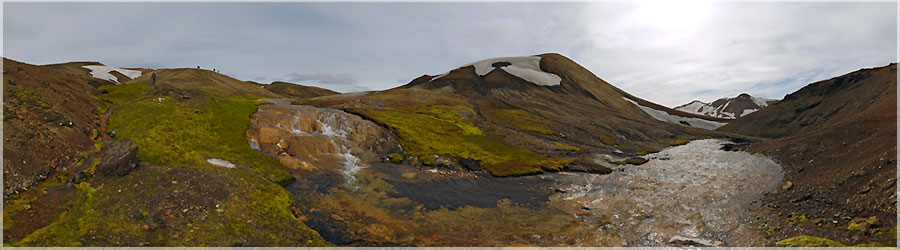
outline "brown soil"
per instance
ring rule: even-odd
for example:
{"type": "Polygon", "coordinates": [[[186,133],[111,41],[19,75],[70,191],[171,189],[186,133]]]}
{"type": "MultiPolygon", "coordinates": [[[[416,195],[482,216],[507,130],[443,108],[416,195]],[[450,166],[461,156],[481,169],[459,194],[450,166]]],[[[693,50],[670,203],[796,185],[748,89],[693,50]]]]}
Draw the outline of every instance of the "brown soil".
{"type": "Polygon", "coordinates": [[[89,84],[93,80],[86,76],[76,76],[51,68],[32,65],[11,60],[4,59],[3,72],[4,117],[3,122],[4,136],[3,159],[4,181],[4,198],[34,185],[59,169],[72,166],[80,152],[92,150],[94,129],[98,128],[96,110],[103,104],[93,96],[100,92],[89,84]]]}
{"type": "Polygon", "coordinates": [[[318,87],[312,86],[308,86],[285,82],[277,81],[267,85],[261,85],[267,90],[285,97],[296,98],[309,98],[314,97],[332,95],[339,94],[341,93],[330,90],[318,87]]]}
{"type": "Polygon", "coordinates": [[[197,97],[200,93],[210,93],[226,95],[252,96],[261,98],[280,97],[280,96],[265,89],[259,87],[255,84],[233,78],[210,70],[190,68],[180,68],[176,69],[162,69],[145,72],[139,77],[127,83],[151,83],[151,78],[153,74],[157,74],[156,86],[162,94],[168,94],[165,92],[173,92],[178,96],[172,96],[178,98],[184,95],[197,97]]]}
{"type": "Polygon", "coordinates": [[[896,78],[896,64],[883,67],[862,70],[828,80],[811,84],[770,107],[734,121],[719,130],[775,138],[751,145],[746,151],[768,155],[778,160],[784,168],[786,185],[781,189],[767,195],[759,203],[757,220],[760,226],[770,229],[777,227],[781,230],[769,230],[769,240],[775,241],[799,235],[810,235],[834,239],[850,245],[871,242],[879,242],[891,245],[896,245],[896,233],[887,233],[896,228],[897,125],[896,78]],[[851,220],[876,216],[878,223],[872,227],[855,230],[848,229],[851,220]]]}

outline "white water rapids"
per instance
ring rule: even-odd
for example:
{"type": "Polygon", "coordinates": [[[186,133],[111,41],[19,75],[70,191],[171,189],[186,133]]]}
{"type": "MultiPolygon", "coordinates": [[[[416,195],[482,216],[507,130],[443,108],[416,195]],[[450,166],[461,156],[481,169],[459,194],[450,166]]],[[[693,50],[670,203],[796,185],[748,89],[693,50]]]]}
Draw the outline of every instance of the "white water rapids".
{"type": "Polygon", "coordinates": [[[601,235],[599,242],[583,242],[587,245],[623,245],[656,246],[669,245],[675,240],[688,238],[705,245],[734,244],[748,239],[737,239],[739,234],[746,234],[746,228],[741,228],[740,219],[749,203],[777,186],[783,177],[781,167],[769,158],[744,152],[734,152],[719,150],[724,141],[711,139],[694,141],[682,146],[673,147],[646,156],[652,160],[641,166],[625,166],[611,174],[603,176],[577,173],[566,173],[548,176],[560,181],[562,193],[550,198],[561,203],[575,202],[587,213],[581,219],[588,223],[601,225],[596,232],[601,235]]]}

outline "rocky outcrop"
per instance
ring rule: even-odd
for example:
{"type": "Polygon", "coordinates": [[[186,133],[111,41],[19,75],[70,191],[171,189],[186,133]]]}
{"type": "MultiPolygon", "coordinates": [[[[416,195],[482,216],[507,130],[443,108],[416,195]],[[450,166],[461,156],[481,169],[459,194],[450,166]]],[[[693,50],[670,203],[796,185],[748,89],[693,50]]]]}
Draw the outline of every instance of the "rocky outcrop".
{"type": "Polygon", "coordinates": [[[132,169],[136,168],[139,161],[138,156],[138,146],[134,141],[128,140],[122,140],[120,141],[115,141],[108,144],[101,153],[102,161],[96,168],[97,173],[102,176],[114,176],[112,175],[124,176],[128,174],[132,169]]]}
{"type": "Polygon", "coordinates": [[[372,122],[339,110],[296,105],[269,104],[260,106],[259,111],[252,116],[251,126],[246,133],[248,140],[252,147],[273,156],[282,164],[294,169],[304,169],[308,170],[335,165],[340,165],[352,157],[357,158],[364,162],[375,160],[389,153],[400,149],[388,130],[372,122]]]}

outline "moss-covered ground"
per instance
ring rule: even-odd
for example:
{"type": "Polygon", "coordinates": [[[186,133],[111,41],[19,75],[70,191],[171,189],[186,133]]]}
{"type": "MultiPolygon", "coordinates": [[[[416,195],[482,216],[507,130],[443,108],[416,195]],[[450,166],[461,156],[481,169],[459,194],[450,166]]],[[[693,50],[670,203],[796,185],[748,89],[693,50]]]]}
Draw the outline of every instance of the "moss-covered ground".
{"type": "Polygon", "coordinates": [[[138,143],[141,165],[125,177],[96,177],[75,185],[76,193],[68,208],[59,215],[59,219],[15,241],[3,243],[9,246],[322,246],[326,244],[319,235],[296,218],[289,208],[294,200],[291,194],[277,184],[290,182],[293,178],[286,168],[271,158],[249,147],[244,134],[258,103],[251,97],[232,96],[216,94],[198,96],[183,102],[156,95],[152,86],[144,83],[103,86],[101,90],[107,93],[99,97],[112,105],[107,131],[117,130],[116,140],[130,139],[138,143]],[[230,169],[215,167],[206,162],[206,158],[219,158],[235,163],[238,167],[230,169]]]}
{"type": "Polygon", "coordinates": [[[556,134],[557,133],[548,126],[553,122],[543,117],[539,117],[523,110],[513,109],[488,109],[485,113],[492,118],[497,120],[504,124],[508,125],[520,130],[533,132],[550,135],[556,134]]]}
{"type": "Polygon", "coordinates": [[[401,109],[376,109],[354,110],[386,126],[394,132],[401,144],[409,155],[417,157],[421,160],[432,159],[433,154],[456,159],[467,158],[481,161],[484,168],[492,174],[498,176],[514,176],[535,174],[547,171],[559,171],[569,160],[555,158],[539,155],[529,150],[509,145],[497,138],[487,135],[464,116],[465,112],[476,114],[471,109],[459,106],[432,105],[429,106],[405,107],[401,109]]]}

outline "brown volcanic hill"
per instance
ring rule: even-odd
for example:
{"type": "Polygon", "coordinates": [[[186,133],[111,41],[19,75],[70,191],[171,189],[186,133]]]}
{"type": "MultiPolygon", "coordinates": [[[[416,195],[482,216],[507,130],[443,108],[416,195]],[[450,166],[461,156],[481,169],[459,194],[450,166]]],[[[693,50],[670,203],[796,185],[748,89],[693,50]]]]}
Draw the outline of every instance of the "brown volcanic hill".
{"type": "MultiPolygon", "coordinates": [[[[715,119],[672,110],[629,95],[607,83],[573,61],[559,54],[544,54],[532,57],[515,57],[490,59],[458,68],[439,76],[422,76],[403,86],[384,91],[346,94],[304,100],[299,103],[337,108],[361,115],[391,128],[409,154],[420,158],[432,154],[453,159],[481,157],[498,165],[515,164],[461,149],[445,150],[443,146],[452,141],[440,139],[449,136],[464,136],[471,133],[480,134],[489,138],[474,138],[471,140],[498,139],[496,148],[511,147],[510,151],[523,149],[542,157],[562,158],[575,161],[593,157],[595,153],[627,157],[653,151],[694,138],[708,136],[723,136],[716,132],[686,126],[681,123],[674,124],[661,121],[629,101],[633,101],[647,108],[664,114],[656,116],[686,117],[700,123],[715,119]],[[432,117],[444,121],[454,121],[460,128],[462,134],[422,125],[421,129],[406,128],[416,122],[431,121],[432,117]],[[430,145],[430,141],[437,141],[438,145],[430,145]]],[[[488,168],[489,172],[496,175],[510,175],[509,171],[488,168]]],[[[473,142],[471,146],[477,149],[481,144],[473,142]]],[[[544,171],[553,171],[544,165],[544,171]]],[[[467,142],[453,142],[463,145],[467,142]]]]}
{"type": "Polygon", "coordinates": [[[75,75],[49,67],[32,65],[3,58],[3,105],[4,109],[3,124],[4,145],[3,149],[4,193],[5,197],[37,183],[59,169],[72,165],[80,152],[92,150],[94,141],[92,137],[98,127],[96,123],[98,108],[103,104],[94,96],[100,92],[90,85],[97,80],[83,74],[75,75]]]}
{"type": "Polygon", "coordinates": [[[885,67],[859,70],[846,75],[814,83],[786,96],[775,105],[771,106],[764,112],[758,112],[750,114],[747,119],[740,119],[721,128],[721,131],[737,132],[742,134],[770,138],[796,135],[820,130],[857,116],[875,104],[883,102],[896,101],[895,84],[896,78],[891,71],[897,67],[893,64],[885,67]]]}
{"type": "Polygon", "coordinates": [[[279,81],[275,81],[267,85],[262,85],[265,89],[285,97],[298,98],[306,98],[339,94],[341,93],[323,88],[312,86],[308,86],[286,82],[279,81]]]}
{"type": "Polygon", "coordinates": [[[179,68],[177,69],[162,69],[145,72],[139,77],[128,82],[125,84],[138,83],[145,83],[150,84],[152,75],[156,74],[156,86],[162,93],[171,92],[178,92],[178,95],[196,95],[202,93],[211,93],[219,95],[227,95],[254,96],[262,98],[269,97],[280,97],[279,95],[262,88],[255,84],[237,79],[205,69],[185,68],[179,68]]]}
{"type": "Polygon", "coordinates": [[[896,226],[897,126],[896,63],[881,67],[861,70],[827,80],[813,83],[789,95],[783,100],[757,112],[731,122],[719,130],[748,135],[770,137],[774,139],[751,145],[747,151],[772,156],[780,161],[785,171],[785,181],[791,182],[791,187],[784,191],[765,196],[764,202],[780,209],[764,217],[772,216],[766,223],[773,225],[785,224],[791,214],[804,216],[810,220],[825,219],[827,226],[808,223],[781,226],[789,229],[778,233],[775,237],[781,239],[803,234],[836,239],[850,245],[873,241],[896,245],[896,233],[888,233],[896,226]],[[879,223],[871,228],[864,227],[857,231],[836,229],[875,215],[879,223]]]}

